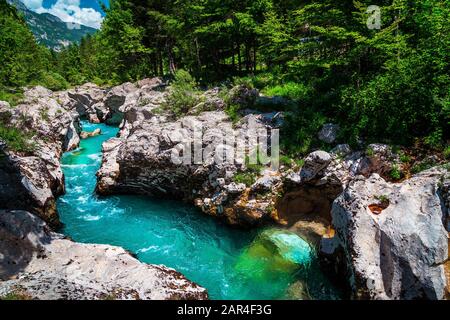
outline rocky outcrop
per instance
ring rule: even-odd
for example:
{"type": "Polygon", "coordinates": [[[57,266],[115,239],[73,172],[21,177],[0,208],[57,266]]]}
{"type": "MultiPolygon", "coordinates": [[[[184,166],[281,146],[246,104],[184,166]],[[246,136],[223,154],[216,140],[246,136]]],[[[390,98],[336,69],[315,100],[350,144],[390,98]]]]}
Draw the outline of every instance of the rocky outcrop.
{"type": "Polygon", "coordinates": [[[14,108],[2,109],[1,114],[9,119],[3,122],[11,127],[20,128],[22,134],[28,140],[29,148],[20,152],[11,148],[4,142],[0,147],[1,161],[0,172],[1,179],[0,188],[0,199],[6,199],[0,202],[0,209],[21,209],[33,212],[53,226],[57,226],[59,222],[56,206],[56,197],[64,192],[64,177],[59,160],[63,152],[77,147],[79,143],[79,118],[77,113],[67,110],[54,99],[51,91],[41,87],[35,87],[25,91],[25,97],[23,102],[14,108]]]}
{"type": "Polygon", "coordinates": [[[72,300],[133,299],[146,300],[150,299],[165,300],[207,299],[208,295],[205,289],[189,281],[176,271],[163,266],[149,265],[139,262],[123,249],[116,247],[104,245],[92,245],[75,243],[58,234],[51,232],[45,223],[37,217],[27,212],[21,211],[0,211],[0,286],[0,298],[6,296],[21,296],[30,299],[55,300],[72,300]]]}
{"type": "Polygon", "coordinates": [[[163,100],[161,100],[163,95],[160,89],[164,88],[164,84],[161,79],[157,78],[145,79],[134,84],[132,83],[127,83],[111,88],[105,97],[104,104],[108,110],[108,112],[105,118],[106,123],[110,125],[120,125],[124,118],[125,113],[133,107],[143,107],[151,104],[159,106],[163,100]]]}
{"type": "Polygon", "coordinates": [[[102,167],[98,173],[97,191],[101,194],[122,193],[135,193],[161,197],[168,197],[193,202],[206,213],[223,217],[231,224],[251,225],[270,217],[267,207],[271,204],[253,200],[251,195],[245,193],[247,188],[235,184],[234,177],[237,172],[245,167],[245,160],[243,155],[240,159],[218,163],[214,160],[222,156],[225,149],[224,137],[236,136],[247,137],[251,125],[255,126],[254,134],[260,129],[270,128],[271,122],[262,115],[248,115],[234,126],[224,112],[204,112],[197,116],[188,116],[174,121],[164,115],[154,114],[155,104],[150,102],[149,106],[131,108],[125,115],[125,121],[122,127],[119,138],[108,141],[103,147],[104,154],[102,167]],[[180,164],[173,160],[173,155],[184,154],[180,148],[186,141],[200,159],[192,157],[192,163],[183,163],[184,156],[180,156],[180,164]],[[197,149],[192,141],[195,130],[203,139],[197,149]]]}
{"type": "Polygon", "coordinates": [[[104,121],[108,111],[103,102],[107,91],[92,83],[88,83],[65,92],[57,93],[56,94],[61,103],[71,110],[75,110],[80,116],[80,117],[88,119],[91,123],[98,123],[104,121]]]}
{"type": "Polygon", "coordinates": [[[344,279],[349,279],[352,297],[358,299],[442,299],[445,293],[446,281],[444,265],[448,258],[448,233],[442,222],[449,209],[442,200],[442,188],[449,179],[449,174],[446,169],[436,168],[417,175],[402,183],[395,184],[387,182],[376,173],[369,178],[360,176],[353,180],[333,204],[332,217],[336,236],[322,240],[322,253],[335,270],[340,270],[344,279]]]}

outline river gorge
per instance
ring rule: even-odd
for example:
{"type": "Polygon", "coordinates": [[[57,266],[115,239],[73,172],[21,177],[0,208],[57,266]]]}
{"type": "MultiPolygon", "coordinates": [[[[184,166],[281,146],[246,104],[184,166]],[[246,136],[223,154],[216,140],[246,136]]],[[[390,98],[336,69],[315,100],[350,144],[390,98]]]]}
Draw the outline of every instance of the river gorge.
{"type": "Polygon", "coordinates": [[[118,129],[104,124],[92,124],[83,120],[82,125],[84,131],[90,132],[100,128],[101,135],[82,140],[79,148],[64,155],[62,161],[66,182],[66,194],[58,199],[57,205],[61,220],[64,225],[63,232],[77,242],[107,244],[123,247],[133,253],[143,262],[164,265],[175,269],[208,290],[210,298],[239,300],[254,299],[289,299],[296,298],[332,299],[340,297],[320,272],[315,260],[315,254],[308,244],[300,238],[281,229],[243,230],[232,228],[213,218],[204,215],[196,209],[179,201],[172,201],[131,195],[100,197],[94,194],[96,179],[95,175],[101,164],[101,143],[117,135],[118,129]],[[277,248],[266,240],[276,237],[282,235],[277,248]],[[277,250],[289,250],[284,254],[291,255],[290,259],[277,254],[277,250]],[[303,292],[298,292],[298,288],[303,288],[303,292]]]}
{"type": "Polygon", "coordinates": [[[318,135],[329,147],[311,152],[302,159],[284,159],[278,171],[262,166],[255,168],[241,162],[228,163],[176,164],[171,162],[172,151],[201,127],[203,134],[202,150],[220,150],[225,132],[253,140],[251,124],[266,133],[284,126],[283,112],[261,112],[244,107],[258,102],[271,105],[271,99],[241,85],[229,90],[242,108],[238,121],[233,121],[225,111],[220,87],[202,92],[202,101],[191,114],[176,116],[164,108],[171,87],[155,77],[106,89],[90,83],[70,90],[54,92],[42,87],[27,88],[23,103],[13,108],[6,102],[0,102],[0,116],[13,128],[19,128],[34,138],[20,150],[9,147],[16,141],[0,141],[0,281],[0,297],[18,296],[33,299],[115,299],[212,299],[217,300],[280,299],[444,299],[449,278],[448,241],[450,194],[449,165],[439,160],[434,166],[398,181],[390,180],[390,172],[397,167],[407,171],[398,151],[385,144],[370,144],[366,150],[355,150],[347,144],[335,144],[337,126],[327,123],[318,135]]]}

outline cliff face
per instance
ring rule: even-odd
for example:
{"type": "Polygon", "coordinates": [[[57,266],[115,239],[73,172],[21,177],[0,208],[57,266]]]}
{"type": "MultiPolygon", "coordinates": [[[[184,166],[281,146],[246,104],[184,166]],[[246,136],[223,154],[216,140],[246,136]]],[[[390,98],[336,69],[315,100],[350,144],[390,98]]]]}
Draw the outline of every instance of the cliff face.
{"type": "Polygon", "coordinates": [[[442,199],[449,197],[442,187],[449,184],[450,175],[446,169],[436,168],[417,175],[408,180],[398,184],[388,183],[376,173],[367,179],[362,177],[355,178],[334,203],[332,210],[332,222],[336,232],[335,237],[322,240],[322,252],[334,268],[342,271],[341,276],[348,277],[353,297],[359,299],[444,299],[446,287],[445,263],[448,259],[448,232],[443,224],[448,217],[448,208],[442,199]]]}
{"type": "Polygon", "coordinates": [[[19,129],[21,133],[29,137],[30,150],[24,151],[17,151],[10,148],[5,144],[0,147],[0,151],[3,155],[2,160],[3,164],[0,168],[0,173],[4,178],[0,190],[0,198],[9,199],[1,204],[2,209],[19,209],[30,210],[53,226],[59,226],[59,220],[56,208],[56,197],[64,192],[64,177],[60,165],[60,158],[63,152],[76,148],[79,142],[78,131],[79,131],[78,114],[66,109],[54,99],[52,92],[42,87],[37,87],[25,91],[25,98],[22,104],[12,108],[5,104],[0,109],[3,119],[10,126],[19,129]]]}

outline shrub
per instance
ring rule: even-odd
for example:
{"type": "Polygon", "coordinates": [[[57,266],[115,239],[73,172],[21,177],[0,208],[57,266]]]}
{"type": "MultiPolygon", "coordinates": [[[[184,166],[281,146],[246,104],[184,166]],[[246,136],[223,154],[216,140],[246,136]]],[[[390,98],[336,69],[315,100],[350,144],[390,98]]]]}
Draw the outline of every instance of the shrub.
{"type": "Polygon", "coordinates": [[[401,171],[398,166],[394,165],[392,169],[391,168],[390,177],[395,181],[396,181],[400,180],[403,176],[402,172],[401,171]]]}
{"type": "Polygon", "coordinates": [[[403,163],[410,163],[412,159],[411,158],[411,157],[406,154],[402,152],[398,155],[400,156],[400,161],[403,163]]]}
{"type": "Polygon", "coordinates": [[[424,161],[414,165],[411,169],[411,173],[415,174],[419,173],[423,171],[425,171],[431,168],[435,165],[433,162],[429,161],[424,161]]]}
{"type": "Polygon", "coordinates": [[[185,114],[199,103],[201,102],[200,96],[198,91],[196,88],[196,83],[192,76],[186,71],[179,69],[175,74],[174,80],[171,85],[170,92],[168,96],[165,104],[165,108],[171,110],[177,117],[181,116],[185,114]]]}
{"type": "Polygon", "coordinates": [[[252,186],[256,181],[256,177],[254,173],[250,172],[245,172],[243,173],[239,173],[235,175],[233,179],[235,183],[242,183],[244,184],[248,187],[252,186]]]}
{"type": "Polygon", "coordinates": [[[286,114],[286,121],[285,125],[282,129],[281,142],[284,150],[290,154],[298,156],[299,155],[306,155],[314,146],[319,146],[320,142],[317,137],[317,134],[326,122],[326,117],[320,112],[311,107],[304,107],[301,112],[289,113],[286,114]]]}
{"type": "Polygon", "coordinates": [[[30,133],[25,133],[24,131],[14,127],[10,127],[0,122],[0,140],[4,141],[11,150],[18,152],[28,153],[32,153],[35,149],[35,144],[32,140],[34,134],[30,133]]]}
{"type": "Polygon", "coordinates": [[[445,159],[450,159],[450,146],[448,146],[444,149],[443,154],[444,158],[445,156],[445,159]]]}
{"type": "Polygon", "coordinates": [[[284,84],[278,85],[264,89],[263,92],[265,95],[272,96],[278,96],[286,98],[293,100],[298,100],[302,99],[307,96],[309,91],[307,86],[302,83],[289,82],[284,84]]]}
{"type": "Polygon", "coordinates": [[[23,93],[19,91],[11,91],[11,92],[5,89],[2,90],[0,87],[0,101],[4,101],[8,102],[11,106],[15,106],[19,104],[23,98],[23,93]]]}
{"type": "Polygon", "coordinates": [[[38,85],[36,84],[38,84],[43,86],[51,90],[55,91],[64,90],[68,88],[69,86],[68,82],[59,74],[54,72],[42,72],[40,76],[38,81],[32,84],[38,85]]]}

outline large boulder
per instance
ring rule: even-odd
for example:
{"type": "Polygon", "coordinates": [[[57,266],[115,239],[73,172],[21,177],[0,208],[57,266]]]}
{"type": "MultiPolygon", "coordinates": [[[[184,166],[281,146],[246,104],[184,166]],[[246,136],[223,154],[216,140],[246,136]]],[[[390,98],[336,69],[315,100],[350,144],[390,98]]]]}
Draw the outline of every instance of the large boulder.
{"type": "Polygon", "coordinates": [[[97,123],[104,120],[105,107],[103,101],[106,95],[106,91],[94,84],[90,83],[85,84],[77,87],[72,90],[58,94],[60,100],[71,109],[75,109],[80,116],[86,118],[93,123],[97,123]],[[66,94],[67,96],[69,99],[66,98],[66,94]]]}
{"type": "Polygon", "coordinates": [[[208,295],[205,289],[188,280],[176,271],[163,266],[150,265],[139,262],[122,248],[104,245],[79,244],[65,238],[59,234],[51,232],[44,222],[36,216],[24,211],[0,211],[0,297],[9,296],[18,296],[28,299],[55,300],[88,300],[125,299],[140,300],[207,299],[208,295]]]}
{"type": "Polygon", "coordinates": [[[448,258],[448,233],[444,226],[443,218],[448,209],[443,204],[440,188],[449,178],[447,170],[435,168],[415,176],[409,180],[399,184],[388,183],[376,173],[368,179],[361,176],[352,181],[341,196],[334,202],[332,212],[333,226],[336,233],[334,237],[324,238],[322,242],[322,254],[335,270],[342,270],[341,278],[347,279],[354,299],[444,299],[446,283],[444,264],[448,258]]]}
{"type": "Polygon", "coordinates": [[[315,151],[307,156],[304,161],[304,164],[299,172],[292,172],[286,177],[286,181],[294,185],[306,183],[318,178],[328,166],[331,162],[332,158],[330,154],[324,151],[315,151]]]}

